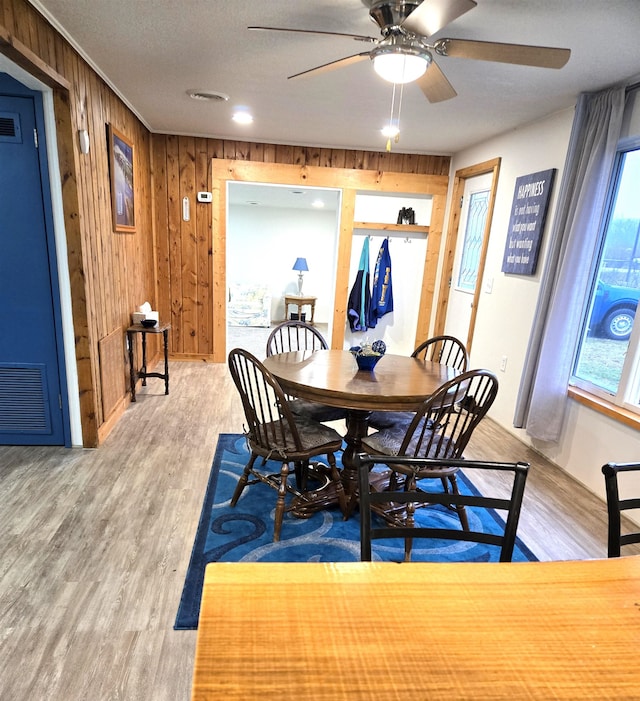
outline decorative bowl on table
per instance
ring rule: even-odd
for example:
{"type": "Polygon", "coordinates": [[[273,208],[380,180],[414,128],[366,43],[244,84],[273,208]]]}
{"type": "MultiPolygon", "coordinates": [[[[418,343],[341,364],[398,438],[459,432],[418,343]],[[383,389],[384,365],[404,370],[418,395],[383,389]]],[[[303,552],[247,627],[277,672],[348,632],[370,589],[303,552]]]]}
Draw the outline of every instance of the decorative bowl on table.
{"type": "Polygon", "coordinates": [[[373,354],[359,354],[355,355],[356,362],[359,370],[373,371],[376,365],[383,356],[377,353],[373,354]]]}
{"type": "Polygon", "coordinates": [[[156,319],[142,319],[140,323],[143,327],[147,328],[151,328],[155,327],[158,323],[156,319]]]}
{"type": "Polygon", "coordinates": [[[360,346],[353,346],[349,349],[356,361],[359,370],[372,371],[384,354],[386,350],[386,346],[383,341],[379,340],[372,343],[365,342],[360,346]]]}

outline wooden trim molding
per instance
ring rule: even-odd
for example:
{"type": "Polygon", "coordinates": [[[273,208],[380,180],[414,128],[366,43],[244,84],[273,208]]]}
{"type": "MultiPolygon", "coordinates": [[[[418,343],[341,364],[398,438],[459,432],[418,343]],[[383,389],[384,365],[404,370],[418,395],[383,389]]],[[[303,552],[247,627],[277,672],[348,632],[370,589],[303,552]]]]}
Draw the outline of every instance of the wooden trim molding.
{"type": "Polygon", "coordinates": [[[322,187],[341,189],[343,194],[337,259],[331,348],[341,348],[343,344],[348,294],[348,277],[354,221],[355,195],[357,191],[432,195],[432,211],[416,329],[416,340],[426,338],[430,327],[448,184],[448,176],[313,166],[304,166],[213,158],[212,163],[213,223],[213,315],[214,341],[213,354],[215,362],[226,362],[226,182],[231,181],[322,187]]]}
{"type": "Polygon", "coordinates": [[[568,396],[572,399],[585,406],[612,419],[637,430],[640,430],[640,415],[618,406],[606,400],[596,396],[580,388],[571,385],[568,389],[568,396]]]}
{"type": "Polygon", "coordinates": [[[70,91],[71,86],[70,82],[41,59],[32,51],[14,36],[2,25],[0,25],[0,52],[6,56],[14,63],[51,88],[62,88],[70,91]]]}
{"type": "Polygon", "coordinates": [[[462,200],[467,180],[485,174],[492,173],[492,180],[489,205],[484,230],[476,286],[472,306],[472,311],[466,343],[467,351],[471,351],[472,340],[480,297],[485,264],[491,229],[501,162],[501,158],[497,157],[456,171],[454,178],[444,260],[440,281],[435,326],[435,336],[444,333],[445,322],[453,271],[453,267],[459,232],[459,227],[462,210],[462,200]]]}

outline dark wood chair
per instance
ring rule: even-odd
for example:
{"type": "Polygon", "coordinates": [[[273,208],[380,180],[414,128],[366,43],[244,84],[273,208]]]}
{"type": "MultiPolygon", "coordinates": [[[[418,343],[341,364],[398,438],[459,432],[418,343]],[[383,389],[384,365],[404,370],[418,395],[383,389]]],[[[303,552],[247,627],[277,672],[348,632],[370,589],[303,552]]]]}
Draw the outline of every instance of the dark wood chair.
{"type": "Polygon", "coordinates": [[[455,368],[462,371],[466,371],[468,362],[468,356],[467,351],[464,345],[460,340],[453,336],[445,335],[440,335],[429,339],[420,344],[413,352],[412,357],[439,363],[455,368]]]}
{"type": "Polygon", "coordinates": [[[278,494],[276,504],[273,541],[279,541],[285,510],[285,498],[288,492],[304,507],[306,479],[310,458],[325,454],[329,465],[327,482],[333,483],[343,515],[347,517],[347,502],[334,454],[342,448],[342,438],[335,430],[320,423],[294,416],[289,406],[289,402],[276,379],[254,355],[242,349],[234,349],[229,352],[228,362],[231,375],[241,398],[246,421],[245,433],[251,453],[250,458],[237,484],[230,504],[235,507],[245,487],[250,484],[263,483],[276,490],[278,494]],[[280,474],[269,474],[264,469],[267,460],[274,460],[281,463],[280,474]],[[297,486],[291,485],[289,479],[292,465],[297,476],[297,486]],[[257,466],[257,457],[263,458],[257,466]]]}
{"type": "MultiPolygon", "coordinates": [[[[285,321],[274,328],[267,339],[266,348],[266,356],[293,351],[305,351],[326,350],[329,346],[321,333],[314,327],[307,323],[300,321],[285,321]]],[[[317,402],[296,398],[289,397],[291,410],[295,415],[321,422],[340,420],[346,418],[346,410],[338,407],[333,407],[317,402]]]]}
{"type": "MultiPolygon", "coordinates": [[[[420,344],[410,356],[420,359],[440,363],[459,370],[463,372],[467,370],[468,358],[467,350],[462,342],[454,336],[446,335],[440,335],[431,338],[420,344]]],[[[399,425],[407,427],[414,415],[412,412],[394,412],[374,411],[369,418],[369,426],[379,430],[399,425]]]]}
{"type": "MultiPolygon", "coordinates": [[[[461,458],[474,430],[491,406],[497,394],[498,382],[494,374],[487,370],[474,370],[466,372],[447,382],[422,405],[408,425],[397,425],[380,431],[362,440],[362,451],[376,455],[455,460],[461,458]]],[[[438,478],[447,494],[457,497],[449,502],[452,508],[457,511],[463,530],[469,528],[464,502],[457,499],[459,495],[456,475],[459,465],[433,462],[425,463],[424,470],[404,469],[401,465],[391,470],[388,491],[397,492],[403,484],[407,490],[414,490],[417,480],[438,478]]],[[[412,524],[413,507],[407,508],[402,503],[397,509],[390,506],[387,510],[387,517],[398,525],[412,524]]],[[[410,557],[411,544],[407,542],[407,557],[410,557]]]]}
{"type": "Polygon", "coordinates": [[[358,454],[355,459],[359,467],[360,499],[361,560],[372,560],[372,540],[405,538],[405,560],[410,558],[411,544],[414,538],[428,538],[465,541],[489,544],[500,548],[500,562],[508,562],[512,559],[524,491],[529,468],[525,462],[507,463],[450,459],[439,459],[358,454]],[[425,524],[416,527],[412,517],[416,505],[455,504],[455,507],[499,510],[506,513],[504,528],[501,533],[493,534],[475,530],[441,527],[431,527],[425,524]],[[451,494],[440,491],[432,491],[416,484],[423,476],[434,474],[442,470],[460,470],[467,472],[487,471],[513,473],[509,497],[451,494]],[[369,490],[369,478],[371,467],[382,464],[388,466],[392,471],[401,472],[405,477],[402,488],[392,491],[377,492],[369,490]],[[390,500],[395,504],[403,506],[409,515],[405,522],[389,524],[384,519],[380,521],[376,511],[385,508],[390,500]]]}
{"type": "Polygon", "coordinates": [[[608,519],[608,557],[621,557],[621,547],[629,544],[640,543],[640,529],[622,533],[622,512],[631,509],[640,509],[640,498],[620,498],[620,473],[640,472],[640,463],[607,463],[602,468],[605,479],[608,519]]]}
{"type": "Polygon", "coordinates": [[[266,348],[266,353],[267,357],[272,355],[291,351],[306,350],[314,350],[327,349],[328,345],[321,333],[313,326],[305,322],[299,321],[285,321],[274,328],[267,339],[266,348]]]}

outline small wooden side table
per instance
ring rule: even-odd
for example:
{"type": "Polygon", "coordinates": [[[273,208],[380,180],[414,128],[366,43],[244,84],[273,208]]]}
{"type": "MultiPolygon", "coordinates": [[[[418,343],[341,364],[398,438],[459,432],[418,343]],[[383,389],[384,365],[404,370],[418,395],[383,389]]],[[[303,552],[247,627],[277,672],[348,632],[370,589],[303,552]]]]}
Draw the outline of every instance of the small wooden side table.
{"type": "Polygon", "coordinates": [[[168,333],[171,327],[169,323],[159,324],[153,327],[145,327],[140,324],[134,324],[127,329],[128,346],[130,369],[130,379],[131,401],[136,402],[136,393],[135,388],[138,379],[142,379],[142,385],[146,387],[146,379],[150,377],[164,379],[165,383],[165,395],[169,394],[168,342],[168,333]],[[146,338],[147,334],[163,334],[164,360],[164,373],[152,372],[147,372],[146,345],[146,338]],[[140,369],[137,368],[134,348],[135,344],[135,334],[141,334],[142,348],[142,363],[140,369]]]}
{"type": "Polygon", "coordinates": [[[304,305],[310,306],[311,310],[310,320],[309,323],[313,325],[314,321],[315,304],[317,298],[314,296],[310,296],[290,294],[291,295],[285,295],[285,320],[289,319],[289,314],[288,309],[290,305],[296,306],[298,311],[298,319],[302,320],[301,311],[304,305]]]}

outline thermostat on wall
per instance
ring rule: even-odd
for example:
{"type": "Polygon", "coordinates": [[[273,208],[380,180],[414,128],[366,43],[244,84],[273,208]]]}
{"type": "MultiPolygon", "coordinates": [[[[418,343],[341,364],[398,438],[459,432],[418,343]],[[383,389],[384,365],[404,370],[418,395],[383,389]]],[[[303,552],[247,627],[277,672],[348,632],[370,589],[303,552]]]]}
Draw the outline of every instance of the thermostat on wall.
{"type": "Polygon", "coordinates": [[[197,201],[200,202],[204,203],[208,203],[212,202],[212,193],[210,192],[198,192],[197,195],[197,201]]]}

